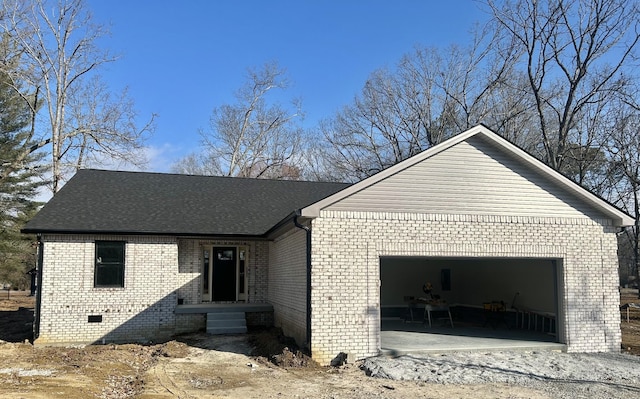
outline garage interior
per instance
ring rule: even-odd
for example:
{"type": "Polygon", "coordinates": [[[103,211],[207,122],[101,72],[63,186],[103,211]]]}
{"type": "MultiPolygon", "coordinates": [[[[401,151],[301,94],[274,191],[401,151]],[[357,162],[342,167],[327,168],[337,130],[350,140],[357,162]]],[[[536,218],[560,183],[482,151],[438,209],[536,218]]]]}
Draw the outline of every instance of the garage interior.
{"type": "Polygon", "coordinates": [[[548,347],[561,350],[565,347],[560,343],[558,323],[560,306],[558,292],[562,274],[562,259],[502,258],[451,258],[388,256],[380,258],[381,345],[383,352],[398,353],[409,351],[434,352],[457,350],[512,349],[519,348],[528,349],[548,347]]]}

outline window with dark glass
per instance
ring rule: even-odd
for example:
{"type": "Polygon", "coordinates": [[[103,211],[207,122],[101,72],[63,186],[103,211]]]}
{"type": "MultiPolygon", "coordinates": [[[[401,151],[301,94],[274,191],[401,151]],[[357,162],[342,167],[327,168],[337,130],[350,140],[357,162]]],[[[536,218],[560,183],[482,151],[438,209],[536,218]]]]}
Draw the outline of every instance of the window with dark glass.
{"type": "Polygon", "coordinates": [[[244,294],[245,292],[245,250],[243,249],[239,251],[239,270],[238,289],[238,293],[240,294],[244,294]]]}
{"type": "Polygon", "coordinates": [[[95,264],[94,287],[124,287],[125,248],[125,243],[117,241],[95,241],[95,264]]]}
{"type": "Polygon", "coordinates": [[[203,254],[203,294],[208,296],[209,292],[209,272],[210,264],[209,251],[204,249],[203,254]]]}

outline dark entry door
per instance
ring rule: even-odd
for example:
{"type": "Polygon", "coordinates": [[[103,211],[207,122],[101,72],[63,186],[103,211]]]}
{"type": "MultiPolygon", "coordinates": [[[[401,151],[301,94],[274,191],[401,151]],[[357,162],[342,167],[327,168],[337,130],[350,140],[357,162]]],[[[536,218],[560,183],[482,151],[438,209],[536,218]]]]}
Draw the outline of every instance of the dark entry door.
{"type": "Polygon", "coordinates": [[[213,276],[212,281],[213,291],[213,301],[236,301],[236,247],[217,247],[213,249],[213,276]]]}

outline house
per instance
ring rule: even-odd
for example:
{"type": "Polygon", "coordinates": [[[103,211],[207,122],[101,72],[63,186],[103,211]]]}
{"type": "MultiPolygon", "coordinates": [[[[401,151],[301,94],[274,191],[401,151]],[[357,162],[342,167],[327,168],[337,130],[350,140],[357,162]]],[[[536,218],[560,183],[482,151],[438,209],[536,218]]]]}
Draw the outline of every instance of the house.
{"type": "Polygon", "coordinates": [[[23,230],[38,235],[41,244],[36,344],[104,342],[163,339],[177,333],[204,328],[209,310],[217,309],[244,311],[248,324],[274,324],[309,348],[314,358],[326,364],[342,351],[358,359],[378,354],[381,347],[381,315],[406,308],[405,298],[424,296],[422,285],[428,281],[446,302],[478,306],[497,300],[551,318],[556,339],[572,352],[619,351],[620,339],[616,232],[634,222],[630,216],[572,182],[485,127],[477,126],[354,185],[90,170],[80,170],[23,230]]]}

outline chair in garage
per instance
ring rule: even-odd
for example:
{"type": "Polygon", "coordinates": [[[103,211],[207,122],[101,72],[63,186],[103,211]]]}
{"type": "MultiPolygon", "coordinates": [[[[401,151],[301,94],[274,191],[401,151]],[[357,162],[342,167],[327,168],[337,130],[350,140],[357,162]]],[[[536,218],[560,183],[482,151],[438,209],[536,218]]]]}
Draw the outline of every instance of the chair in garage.
{"type": "Polygon", "coordinates": [[[424,323],[428,322],[430,328],[432,325],[432,313],[447,313],[450,324],[453,329],[454,326],[449,305],[445,303],[425,303],[424,323]]]}

